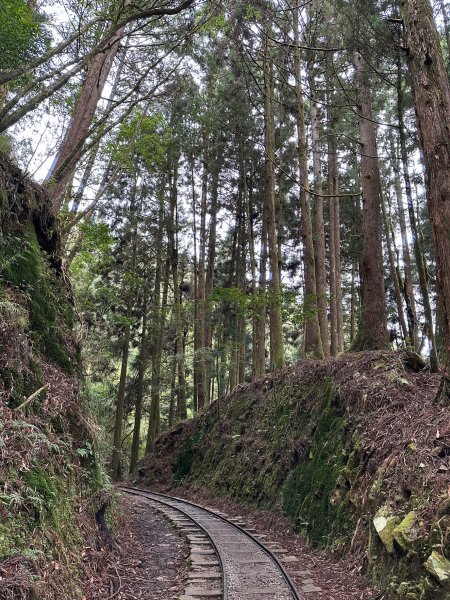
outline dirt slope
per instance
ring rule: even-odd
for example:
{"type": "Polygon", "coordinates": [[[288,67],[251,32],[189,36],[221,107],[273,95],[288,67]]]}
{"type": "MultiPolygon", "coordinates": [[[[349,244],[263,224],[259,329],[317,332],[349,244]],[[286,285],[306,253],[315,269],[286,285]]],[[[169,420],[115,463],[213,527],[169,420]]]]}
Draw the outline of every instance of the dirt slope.
{"type": "Polygon", "coordinates": [[[94,514],[107,497],[105,476],[98,466],[93,448],[92,429],[84,416],[79,391],[79,349],[73,335],[74,313],[70,289],[61,267],[57,223],[45,190],[27,179],[6,157],[0,155],[0,599],[68,600],[84,598],[87,586],[91,590],[104,561],[106,551],[96,523],[94,514]]]}
{"type": "Polygon", "coordinates": [[[158,439],[155,452],[140,465],[139,478],[142,483],[175,486],[180,482],[242,503],[282,511],[311,542],[340,555],[351,552],[357,555],[378,587],[387,593],[385,597],[410,599],[450,598],[446,571],[450,566],[446,558],[450,556],[450,410],[433,403],[440,380],[422,368],[421,362],[406,354],[374,352],[343,355],[337,360],[303,361],[272,376],[237,389],[193,421],[183,423],[158,439]]]}

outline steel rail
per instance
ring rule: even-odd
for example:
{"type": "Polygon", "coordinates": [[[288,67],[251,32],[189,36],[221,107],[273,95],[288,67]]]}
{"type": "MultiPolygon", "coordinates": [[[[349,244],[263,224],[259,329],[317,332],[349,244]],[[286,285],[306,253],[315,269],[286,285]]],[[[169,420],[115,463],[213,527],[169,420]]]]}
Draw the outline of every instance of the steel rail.
{"type": "MultiPolygon", "coordinates": [[[[135,495],[144,495],[157,496],[171,500],[184,503],[188,505],[204,511],[232,526],[249,538],[261,548],[278,567],[290,589],[294,600],[306,600],[298,591],[294,582],[286,571],[284,566],[278,557],[256,537],[237,524],[223,516],[211,510],[193,502],[184,499],[147,490],[140,488],[119,486],[119,489],[123,489],[132,493],[140,492],[135,495]]],[[[226,599],[226,581],[224,577],[224,599],[226,599]]],[[[222,562],[224,575],[226,575],[224,565],[222,562]]]]}
{"type": "MultiPolygon", "coordinates": [[[[142,489],[123,486],[116,486],[121,490],[129,494],[139,496],[145,497],[181,513],[205,534],[215,551],[219,559],[222,578],[223,594],[223,600],[228,600],[228,595],[227,576],[225,566],[225,561],[222,552],[212,538],[209,533],[201,524],[196,521],[196,519],[181,509],[169,503],[154,497],[154,493],[142,489]]],[[[157,496],[178,501],[178,499],[160,494],[156,494],[157,496]]]]}

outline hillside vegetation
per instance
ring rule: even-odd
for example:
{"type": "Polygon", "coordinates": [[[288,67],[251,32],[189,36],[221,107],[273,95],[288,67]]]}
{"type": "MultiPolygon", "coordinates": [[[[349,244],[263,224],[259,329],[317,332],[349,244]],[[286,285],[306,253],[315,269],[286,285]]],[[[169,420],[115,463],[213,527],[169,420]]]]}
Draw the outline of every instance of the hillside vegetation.
{"type": "Polygon", "coordinates": [[[204,414],[191,421],[182,423],[158,439],[154,453],[145,459],[138,471],[141,483],[191,486],[250,505],[282,511],[311,542],[340,555],[352,551],[360,556],[378,587],[388,592],[386,597],[412,599],[449,597],[448,576],[450,564],[444,557],[450,549],[448,530],[450,523],[449,473],[450,435],[448,409],[433,403],[440,378],[422,369],[423,363],[410,353],[372,352],[346,355],[327,361],[305,361],[248,385],[240,386],[231,394],[213,404],[204,414]]]}
{"type": "Polygon", "coordinates": [[[47,195],[40,187],[31,183],[5,157],[0,157],[0,521],[0,599],[68,599],[82,598],[89,570],[95,567],[100,539],[94,517],[97,510],[107,498],[105,477],[97,464],[93,449],[93,431],[83,414],[79,394],[79,364],[78,348],[73,336],[74,311],[69,287],[63,276],[58,252],[59,238],[47,195]]]}

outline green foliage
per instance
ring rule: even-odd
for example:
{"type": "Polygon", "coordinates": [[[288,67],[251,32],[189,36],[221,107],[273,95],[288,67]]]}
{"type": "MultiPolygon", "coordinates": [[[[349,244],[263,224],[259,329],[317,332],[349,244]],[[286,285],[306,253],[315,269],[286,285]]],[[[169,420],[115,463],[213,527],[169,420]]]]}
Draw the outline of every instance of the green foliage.
{"type": "Polygon", "coordinates": [[[84,251],[95,251],[101,254],[110,250],[113,241],[108,224],[90,220],[80,225],[79,229],[83,234],[83,238],[82,247],[84,251]]]}
{"type": "MultiPolygon", "coordinates": [[[[10,556],[18,554],[20,549],[26,545],[26,529],[22,520],[18,519],[13,521],[9,520],[0,524],[0,560],[10,556]]],[[[4,494],[0,494],[0,503],[8,505],[8,503],[4,501],[4,494]]]]}
{"type": "Polygon", "coordinates": [[[254,5],[250,4],[246,5],[245,20],[248,22],[257,22],[257,23],[261,21],[262,15],[261,11],[257,9],[254,5]]]}
{"type": "Polygon", "coordinates": [[[291,290],[284,290],[282,297],[282,313],[284,322],[290,321],[294,326],[301,326],[306,319],[309,319],[317,313],[317,295],[311,295],[303,299],[303,305],[299,305],[298,292],[291,290]]]}
{"type": "Polygon", "coordinates": [[[31,470],[23,473],[22,478],[30,490],[26,490],[27,494],[27,501],[31,506],[36,516],[36,521],[42,521],[48,513],[49,513],[56,507],[58,491],[54,481],[48,472],[46,472],[41,466],[36,466],[31,470]]]}
{"type": "Polygon", "coordinates": [[[92,446],[90,442],[86,442],[85,446],[77,449],[77,453],[80,457],[81,458],[89,458],[94,457],[94,454],[92,446]]]}
{"type": "MultiPolygon", "coordinates": [[[[89,221],[79,226],[79,230],[83,235],[81,246],[79,251],[72,262],[70,268],[72,281],[74,286],[78,302],[82,310],[86,310],[95,309],[95,294],[103,285],[100,276],[103,271],[112,261],[112,251],[113,239],[107,224],[89,221]]],[[[104,286],[104,290],[106,294],[110,293],[109,287],[104,286]]]]}
{"type": "Polygon", "coordinates": [[[25,62],[36,52],[40,35],[42,30],[40,23],[37,21],[33,12],[25,0],[2,0],[0,7],[0,70],[10,69],[16,67],[25,62]]]}
{"type": "MultiPolygon", "coordinates": [[[[273,297],[273,292],[270,288],[265,292],[259,290],[256,298],[237,287],[216,287],[211,295],[210,300],[215,303],[226,303],[236,314],[248,317],[252,315],[253,309],[269,304],[273,297]]],[[[289,319],[294,323],[301,324],[305,317],[306,312],[299,309],[297,292],[288,290],[283,290],[280,297],[276,299],[281,305],[285,321],[289,319]]]]}
{"type": "Polygon", "coordinates": [[[209,16],[210,8],[208,7],[198,9],[196,12],[196,22],[197,26],[199,26],[198,31],[200,34],[204,34],[213,35],[219,32],[226,32],[229,28],[226,18],[225,14],[222,12],[213,16],[209,16]],[[200,24],[204,21],[203,25],[200,26],[200,24]]]}
{"type": "Polygon", "coordinates": [[[136,110],[131,118],[123,122],[116,138],[111,146],[112,155],[115,161],[131,171],[133,171],[139,164],[149,171],[154,171],[161,165],[164,159],[168,141],[168,132],[164,126],[164,118],[161,114],[151,115],[146,115],[141,110],[136,110]]]}
{"type": "Polygon", "coordinates": [[[216,287],[211,295],[210,300],[215,303],[226,303],[237,315],[249,315],[252,307],[252,297],[237,287],[216,287]]]}
{"type": "Polygon", "coordinates": [[[14,431],[17,438],[22,438],[21,442],[26,446],[30,447],[36,450],[36,448],[43,448],[46,453],[53,453],[60,454],[63,448],[67,448],[67,444],[61,440],[57,443],[49,439],[49,437],[36,426],[26,421],[16,420],[11,425],[11,429],[14,431]]]}

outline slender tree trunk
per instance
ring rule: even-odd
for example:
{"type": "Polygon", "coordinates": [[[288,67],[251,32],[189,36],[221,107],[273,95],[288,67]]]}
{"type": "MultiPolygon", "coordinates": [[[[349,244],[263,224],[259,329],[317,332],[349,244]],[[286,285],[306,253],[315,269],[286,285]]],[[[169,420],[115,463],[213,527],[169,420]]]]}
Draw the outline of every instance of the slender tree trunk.
{"type": "Polygon", "coordinates": [[[336,286],[337,271],[336,268],[335,243],[335,233],[336,229],[335,220],[335,214],[333,202],[333,198],[330,198],[329,205],[329,255],[330,273],[329,277],[330,295],[330,353],[334,358],[338,352],[338,338],[337,309],[336,286]]]}
{"type": "Polygon", "coordinates": [[[299,10],[296,5],[293,9],[293,26],[295,50],[294,57],[294,66],[295,88],[297,116],[296,120],[297,132],[298,158],[300,192],[299,194],[301,214],[301,227],[303,244],[304,280],[305,278],[304,296],[305,330],[304,348],[306,354],[319,358],[323,356],[323,350],[321,342],[318,318],[317,293],[316,284],[313,235],[308,193],[308,179],[307,146],[305,127],[304,107],[301,77],[301,57],[299,31],[299,10]]]}
{"type": "Polygon", "coordinates": [[[415,259],[421,293],[423,301],[425,326],[424,329],[429,341],[430,361],[431,370],[436,373],[439,368],[439,363],[437,353],[430,297],[428,287],[428,277],[425,258],[422,251],[412,192],[411,180],[409,170],[406,135],[404,119],[404,99],[402,85],[401,61],[399,56],[398,65],[397,100],[399,135],[401,157],[405,186],[405,190],[415,259]]]}
{"type": "Polygon", "coordinates": [[[444,24],[445,37],[446,41],[447,51],[447,71],[450,77],[450,28],[449,7],[445,5],[445,0],[440,0],[439,3],[444,24]]]}
{"type": "MultiPolygon", "coordinates": [[[[124,414],[124,404],[125,392],[128,364],[130,333],[130,325],[126,324],[124,332],[121,365],[118,393],[117,394],[114,431],[113,446],[111,464],[111,476],[114,481],[120,480],[121,475],[121,468],[122,438],[124,414]]],[[[125,315],[127,319],[131,318],[131,310],[129,309],[125,315]]]]}
{"type": "MultiPolygon", "coordinates": [[[[131,321],[135,289],[133,280],[130,285],[126,301],[126,314],[125,312],[126,323],[123,336],[121,366],[118,391],[117,395],[111,464],[111,476],[115,482],[121,478],[122,437],[124,416],[124,404],[128,364],[129,348],[131,332],[130,319],[131,321]]],[[[134,227],[132,245],[132,255],[130,271],[132,280],[134,278],[136,269],[137,247],[137,227],[135,223],[134,227]]],[[[131,205],[134,213],[135,209],[133,206],[135,198],[133,196],[131,205]]],[[[136,215],[133,215],[133,220],[136,220],[136,215]]],[[[135,195],[136,189],[133,194],[135,195]]]]}
{"type": "Polygon", "coordinates": [[[373,117],[368,78],[365,71],[363,57],[357,53],[354,60],[357,76],[358,98],[357,104],[359,129],[361,144],[361,169],[363,196],[363,221],[362,284],[362,297],[361,316],[358,335],[353,344],[354,350],[371,350],[389,348],[390,346],[387,328],[386,304],[384,283],[380,204],[381,196],[380,178],[377,154],[376,134],[373,117]]]}
{"type": "Polygon", "coordinates": [[[428,0],[400,0],[400,7],[405,29],[405,39],[419,134],[420,143],[425,164],[426,178],[427,202],[432,228],[436,265],[436,288],[441,309],[443,332],[447,354],[447,376],[450,377],[450,89],[439,40],[435,27],[432,8],[428,0]]]}
{"type": "Polygon", "coordinates": [[[161,190],[159,200],[158,229],[155,246],[157,250],[154,289],[151,322],[151,362],[152,366],[151,381],[151,391],[149,421],[146,445],[146,453],[152,451],[155,440],[159,432],[161,366],[165,320],[165,307],[167,303],[167,299],[170,267],[169,258],[167,258],[164,276],[163,298],[161,302],[161,287],[163,263],[163,256],[164,248],[163,244],[164,222],[164,203],[163,190],[161,190]]]}
{"type": "MultiPolygon", "coordinates": [[[[223,159],[220,141],[216,135],[213,146],[215,146],[214,154],[211,167],[210,206],[209,236],[208,243],[207,262],[205,280],[205,307],[204,340],[206,351],[211,352],[213,336],[212,323],[212,314],[211,297],[214,287],[214,276],[216,256],[217,232],[217,222],[219,185],[220,175],[223,159]]],[[[210,395],[211,381],[213,373],[213,360],[210,355],[206,362],[206,387],[207,400],[208,404],[210,400],[210,395]]]]}
{"type": "MultiPolygon", "coordinates": [[[[278,190],[275,196],[275,216],[277,236],[278,269],[281,274],[283,266],[283,243],[286,225],[285,220],[285,211],[287,191],[287,174],[289,171],[289,147],[287,143],[290,134],[289,119],[287,115],[286,108],[290,103],[291,88],[287,86],[284,74],[289,72],[290,62],[290,51],[288,47],[280,46],[279,51],[280,55],[276,57],[275,62],[279,65],[279,70],[275,72],[275,77],[278,77],[278,84],[275,88],[274,93],[274,99],[277,103],[273,105],[277,124],[276,129],[278,144],[278,167],[276,175],[277,185],[278,190]],[[278,86],[278,93],[275,91],[278,86]]],[[[284,36],[287,41],[288,36],[284,36]]]]}
{"type": "MultiPolygon", "coordinates": [[[[236,345],[237,307],[231,302],[226,301],[224,309],[225,315],[223,337],[223,348],[221,369],[223,382],[225,385],[226,377],[225,375],[228,370],[228,386],[222,385],[223,391],[227,389],[231,392],[237,384],[236,345]]],[[[239,252],[238,247],[238,241],[240,225],[240,197],[237,203],[235,215],[235,222],[233,230],[233,239],[229,274],[226,288],[237,287],[238,283],[237,269],[239,252]]]]}
{"type": "Polygon", "coordinates": [[[418,333],[418,323],[416,306],[414,294],[411,260],[404,205],[403,204],[403,197],[399,163],[396,157],[396,150],[393,136],[391,134],[390,143],[394,176],[394,183],[399,221],[402,243],[402,256],[404,275],[404,280],[403,293],[405,301],[408,327],[409,346],[417,351],[419,346],[418,333]]]}
{"type": "MultiPolygon", "coordinates": [[[[344,351],[344,326],[341,266],[340,206],[339,187],[338,152],[336,125],[338,121],[337,109],[333,106],[336,102],[334,93],[328,93],[327,119],[328,139],[328,181],[329,207],[329,245],[330,267],[330,318],[332,334],[332,349],[331,353],[333,356],[344,351]]],[[[332,70],[332,60],[328,57],[329,68],[326,73],[327,88],[332,88],[328,72],[332,70]]]]}
{"type": "Polygon", "coordinates": [[[168,220],[169,253],[171,261],[173,288],[173,306],[177,343],[178,386],[177,407],[177,416],[182,420],[187,418],[186,390],[185,369],[184,340],[182,317],[182,308],[179,275],[179,270],[177,232],[178,227],[177,208],[178,165],[179,159],[178,155],[174,158],[173,171],[171,175],[170,196],[170,217],[168,220]]]}
{"type": "MultiPolygon", "coordinates": [[[[239,184],[239,196],[238,208],[239,224],[237,244],[236,284],[243,297],[245,297],[246,291],[246,278],[245,280],[246,269],[247,235],[246,235],[245,184],[245,173],[241,173],[239,184]]],[[[235,358],[236,366],[236,383],[243,383],[245,379],[245,353],[246,349],[245,336],[245,308],[239,305],[236,318],[236,354],[235,358]]]]}
{"type": "Polygon", "coordinates": [[[169,414],[168,423],[170,429],[175,423],[176,396],[176,384],[177,362],[177,345],[175,340],[174,349],[172,361],[171,366],[171,373],[170,396],[169,414]]]}
{"type": "Polygon", "coordinates": [[[337,164],[337,155],[335,155],[335,160],[333,163],[333,169],[332,173],[333,181],[333,193],[335,196],[332,200],[332,205],[334,216],[333,220],[334,224],[335,264],[336,269],[335,280],[335,288],[337,323],[338,353],[344,352],[344,326],[343,303],[342,285],[341,262],[341,247],[340,224],[340,211],[339,188],[339,184],[337,164]]]}
{"type": "Polygon", "coordinates": [[[336,262],[336,274],[335,283],[336,287],[335,291],[336,299],[337,330],[338,336],[338,352],[344,352],[344,306],[342,300],[342,288],[341,265],[341,221],[339,201],[339,183],[336,169],[336,175],[334,191],[335,196],[333,200],[334,221],[335,233],[334,238],[336,262]]]}
{"type": "Polygon", "coordinates": [[[247,216],[247,241],[249,249],[249,253],[251,280],[252,302],[252,380],[262,376],[264,372],[259,372],[259,363],[258,358],[259,354],[258,323],[258,296],[256,276],[256,271],[257,267],[256,260],[254,234],[252,198],[251,185],[247,186],[247,180],[244,159],[242,151],[240,157],[244,189],[244,203],[247,216]]]}
{"type": "Polygon", "coordinates": [[[352,262],[351,283],[351,290],[350,292],[351,296],[350,319],[350,344],[352,345],[356,336],[357,306],[356,280],[358,268],[354,261],[352,262]]]}
{"type": "Polygon", "coordinates": [[[311,105],[310,103],[312,138],[313,168],[314,183],[313,188],[315,195],[315,264],[316,286],[319,326],[323,353],[325,357],[330,357],[330,342],[328,330],[327,299],[327,289],[325,258],[324,204],[323,196],[322,175],[322,167],[320,141],[320,129],[318,111],[316,99],[316,89],[314,75],[311,72],[310,83],[311,105]]]}
{"type": "Polygon", "coordinates": [[[161,410],[161,367],[163,351],[163,344],[165,329],[165,317],[167,305],[168,292],[170,273],[170,262],[168,259],[165,266],[164,281],[161,308],[156,313],[160,315],[160,319],[154,330],[154,337],[152,353],[151,398],[146,448],[146,452],[150,452],[154,448],[154,443],[161,430],[160,422],[161,410]]]}
{"type": "Polygon", "coordinates": [[[335,192],[335,187],[337,175],[337,156],[336,158],[337,147],[332,120],[329,110],[328,119],[328,126],[329,132],[328,143],[328,192],[330,196],[329,201],[329,235],[330,293],[330,352],[332,357],[336,356],[339,350],[338,327],[338,318],[337,293],[338,281],[340,284],[339,275],[337,269],[336,244],[335,236],[340,224],[335,223],[336,217],[336,213],[334,205],[336,198],[331,197],[335,192]]]}
{"type": "Polygon", "coordinates": [[[138,364],[138,376],[134,420],[134,425],[131,452],[130,455],[130,465],[129,470],[130,474],[135,471],[139,458],[140,438],[144,389],[144,381],[147,364],[147,318],[148,292],[146,282],[144,282],[142,313],[142,325],[138,364]]]}
{"type": "Polygon", "coordinates": [[[403,304],[401,290],[401,283],[398,276],[397,268],[391,238],[391,229],[385,203],[384,197],[382,194],[381,204],[385,236],[388,254],[391,278],[394,285],[394,293],[399,321],[400,323],[402,336],[404,341],[407,342],[408,338],[408,330],[404,314],[403,304]]]}
{"type": "Polygon", "coordinates": [[[266,154],[265,167],[265,199],[267,219],[268,249],[271,275],[270,284],[269,312],[270,318],[271,371],[278,369],[284,366],[284,352],[281,307],[281,284],[278,254],[278,244],[276,228],[275,187],[274,167],[275,159],[274,95],[273,67],[267,35],[264,35],[264,99],[265,149],[266,154]]]}
{"type": "Polygon", "coordinates": [[[198,398],[199,376],[199,350],[202,346],[202,340],[203,334],[200,335],[200,331],[198,318],[199,316],[198,277],[197,220],[197,211],[196,194],[194,180],[194,170],[193,159],[191,156],[191,178],[193,230],[192,229],[193,241],[193,266],[192,270],[193,288],[193,311],[194,315],[193,330],[193,343],[194,347],[193,364],[193,389],[192,394],[194,414],[198,412],[198,398]]]}
{"type": "Polygon", "coordinates": [[[267,226],[266,207],[264,203],[262,214],[260,252],[259,278],[258,287],[257,316],[257,327],[258,347],[256,367],[257,377],[262,377],[266,371],[266,317],[267,295],[267,283],[266,279],[267,263],[267,226]]]}
{"type": "MultiPolygon", "coordinates": [[[[196,410],[202,410],[207,402],[206,381],[205,348],[205,265],[206,243],[206,222],[207,200],[207,171],[205,165],[203,171],[202,194],[201,200],[199,242],[198,274],[193,273],[196,278],[195,295],[195,308],[196,310],[194,328],[194,366],[196,406],[196,410]]],[[[195,202],[194,168],[191,173],[193,201],[195,202]]]]}

